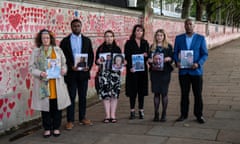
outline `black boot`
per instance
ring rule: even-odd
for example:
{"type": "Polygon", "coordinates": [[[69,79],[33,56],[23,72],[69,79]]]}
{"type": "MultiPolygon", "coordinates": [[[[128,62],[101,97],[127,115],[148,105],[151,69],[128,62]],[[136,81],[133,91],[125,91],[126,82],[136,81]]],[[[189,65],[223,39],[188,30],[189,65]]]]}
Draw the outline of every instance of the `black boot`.
{"type": "Polygon", "coordinates": [[[129,119],[135,119],[135,113],[136,112],[132,111],[131,110],[129,119]]]}
{"type": "Polygon", "coordinates": [[[139,119],[144,119],[144,112],[143,111],[139,111],[139,119]]]}
{"type": "Polygon", "coordinates": [[[159,121],[159,112],[155,112],[154,118],[153,121],[155,122],[159,121]]]}
{"type": "Polygon", "coordinates": [[[166,113],[167,112],[163,111],[161,117],[160,122],[166,122],[166,113]]]}

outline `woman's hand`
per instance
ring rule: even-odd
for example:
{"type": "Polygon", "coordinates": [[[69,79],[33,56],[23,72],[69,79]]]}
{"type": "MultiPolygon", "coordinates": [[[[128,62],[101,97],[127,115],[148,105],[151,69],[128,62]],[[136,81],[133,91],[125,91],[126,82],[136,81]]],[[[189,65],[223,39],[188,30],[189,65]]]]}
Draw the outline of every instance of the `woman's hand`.
{"type": "Polygon", "coordinates": [[[144,57],[148,57],[148,56],[147,52],[142,53],[144,54],[144,57]]]}
{"type": "Polygon", "coordinates": [[[103,63],[101,59],[100,58],[97,60],[97,64],[102,64],[103,63]]]}
{"type": "Polygon", "coordinates": [[[148,61],[148,63],[153,63],[153,59],[151,58],[149,58],[148,61]]]}
{"type": "Polygon", "coordinates": [[[65,69],[61,69],[61,75],[65,75],[66,74],[66,70],[65,69]]]}
{"type": "Polygon", "coordinates": [[[134,70],[136,69],[132,68],[131,67],[130,72],[134,73],[136,71],[134,70]]]}
{"type": "Polygon", "coordinates": [[[40,77],[45,78],[47,77],[47,73],[45,72],[41,72],[40,75],[40,77]]]}
{"type": "Polygon", "coordinates": [[[173,59],[170,57],[165,57],[164,60],[164,62],[169,62],[173,59]]]}

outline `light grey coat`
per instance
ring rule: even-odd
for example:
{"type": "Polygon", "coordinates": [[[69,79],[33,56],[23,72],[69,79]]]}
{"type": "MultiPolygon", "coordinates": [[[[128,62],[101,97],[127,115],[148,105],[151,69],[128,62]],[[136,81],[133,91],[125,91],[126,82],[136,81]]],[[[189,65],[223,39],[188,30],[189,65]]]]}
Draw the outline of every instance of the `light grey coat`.
{"type": "MultiPolygon", "coordinates": [[[[42,82],[40,78],[40,74],[42,71],[36,66],[37,59],[40,55],[40,48],[34,48],[29,63],[29,72],[32,74],[33,78],[33,91],[31,107],[32,109],[42,111],[49,111],[49,97],[41,98],[40,95],[40,86],[43,81],[42,82]]],[[[60,110],[65,108],[71,104],[70,99],[65,82],[64,83],[64,78],[62,75],[61,77],[56,79],[56,85],[57,97],[58,109],[60,110]]],[[[54,47],[54,50],[56,54],[56,58],[61,60],[61,68],[67,71],[66,60],[66,59],[62,51],[59,47],[54,47]]]]}

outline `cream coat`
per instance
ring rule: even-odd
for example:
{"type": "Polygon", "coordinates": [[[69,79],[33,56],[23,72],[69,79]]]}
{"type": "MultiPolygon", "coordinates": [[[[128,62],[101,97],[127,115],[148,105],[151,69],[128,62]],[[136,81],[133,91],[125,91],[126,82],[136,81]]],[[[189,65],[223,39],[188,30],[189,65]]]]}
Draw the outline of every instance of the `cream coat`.
{"type": "MultiPolygon", "coordinates": [[[[40,73],[43,71],[41,71],[37,68],[35,64],[38,56],[40,55],[40,48],[35,48],[32,53],[29,63],[29,72],[32,74],[33,78],[33,91],[31,107],[32,109],[42,111],[49,111],[49,99],[48,97],[41,99],[39,95],[40,85],[42,81],[40,79],[40,73]]],[[[58,105],[58,109],[60,110],[65,108],[71,104],[70,99],[65,82],[64,83],[64,78],[62,75],[61,77],[56,79],[57,98],[58,105]]],[[[54,47],[54,50],[56,54],[56,57],[61,60],[61,68],[67,71],[66,63],[66,59],[62,51],[59,47],[54,47]]]]}

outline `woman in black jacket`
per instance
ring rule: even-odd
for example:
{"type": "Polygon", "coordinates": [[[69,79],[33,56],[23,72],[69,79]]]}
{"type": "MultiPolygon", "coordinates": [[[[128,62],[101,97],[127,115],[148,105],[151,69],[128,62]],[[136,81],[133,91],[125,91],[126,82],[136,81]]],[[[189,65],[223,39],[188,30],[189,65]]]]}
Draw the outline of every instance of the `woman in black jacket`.
{"type": "Polygon", "coordinates": [[[165,31],[162,29],[158,29],[160,30],[157,30],[154,36],[154,40],[150,50],[150,57],[149,61],[150,67],[150,77],[151,81],[152,91],[154,94],[154,107],[155,115],[153,121],[159,121],[159,114],[160,94],[162,97],[162,113],[160,121],[165,123],[166,119],[166,113],[168,101],[168,95],[167,97],[169,85],[171,77],[171,73],[173,70],[172,64],[173,58],[173,50],[171,44],[167,41],[167,37],[165,31]],[[157,69],[159,68],[155,67],[161,60],[162,69],[157,69]]]}
{"type": "Polygon", "coordinates": [[[142,119],[144,118],[144,96],[148,96],[148,72],[146,63],[148,58],[149,47],[149,43],[144,39],[144,29],[142,25],[138,24],[134,26],[132,33],[129,40],[126,42],[124,51],[125,55],[125,58],[127,62],[126,69],[127,67],[126,74],[126,94],[130,99],[130,118],[128,119],[135,119],[135,103],[137,95],[138,95],[139,118],[142,119]],[[135,54],[142,54],[144,61],[144,70],[142,71],[138,71],[134,68],[134,64],[132,60],[133,55],[137,55],[135,54]]]}
{"type": "Polygon", "coordinates": [[[116,71],[112,70],[112,62],[113,54],[121,54],[121,50],[117,45],[115,41],[114,35],[114,31],[108,30],[104,33],[104,42],[97,48],[96,55],[96,59],[95,63],[99,66],[99,78],[98,76],[99,84],[99,91],[98,89],[99,98],[103,100],[104,107],[105,109],[105,113],[106,115],[104,120],[103,121],[104,123],[108,123],[110,122],[115,123],[117,122],[116,115],[116,110],[119,96],[120,92],[120,84],[121,86],[120,77],[121,72],[120,70],[116,71]],[[103,56],[101,56],[105,54],[106,55],[105,59],[105,61],[103,56]]]}

